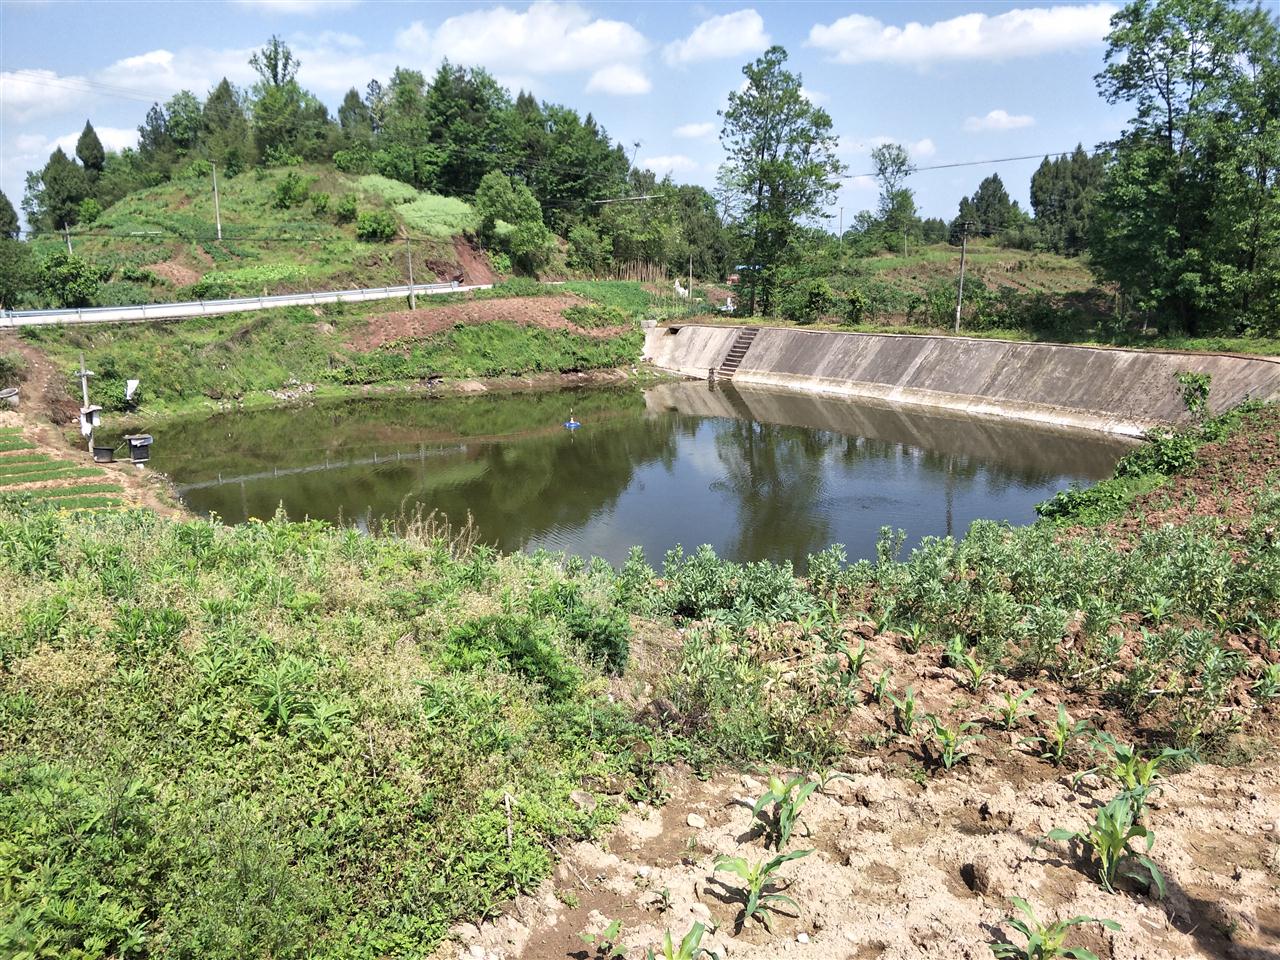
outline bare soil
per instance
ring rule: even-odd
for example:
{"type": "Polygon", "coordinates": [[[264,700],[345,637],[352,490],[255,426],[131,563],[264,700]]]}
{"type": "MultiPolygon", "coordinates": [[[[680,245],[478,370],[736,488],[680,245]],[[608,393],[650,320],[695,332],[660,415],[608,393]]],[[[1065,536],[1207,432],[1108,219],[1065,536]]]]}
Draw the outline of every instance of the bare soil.
{"type": "Polygon", "coordinates": [[[495,284],[498,279],[483,251],[462,237],[455,237],[453,243],[456,260],[462,276],[460,282],[467,285],[495,284]]]}
{"type": "Polygon", "coordinates": [[[569,293],[555,296],[516,297],[480,300],[368,316],[364,327],[356,331],[348,340],[348,346],[363,351],[370,351],[386,345],[426,338],[462,324],[479,324],[499,321],[554,330],[563,330],[600,339],[617,336],[628,331],[627,327],[582,328],[568,321],[562,314],[566,308],[582,305],[585,301],[569,293]]]}
{"type": "Polygon", "coordinates": [[[198,271],[183,264],[176,259],[150,264],[142,268],[164,279],[175,287],[188,286],[197,282],[203,275],[198,271]]]}
{"type": "Polygon", "coordinates": [[[866,758],[809,800],[790,847],[814,852],[781,868],[778,889],[798,901],[799,910],[783,905],[770,932],[755,920],[742,922],[742,897],[736,876],[713,870],[716,856],[742,856],[752,863],[769,856],[749,807],[765,786],[754,776],[726,773],[702,783],[680,770],[670,771],[676,799],[661,808],[634,806],[604,843],[575,845],[537,895],[520,899],[495,923],[457,928],[458,942],[440,955],[489,960],[554,960],[591,957],[579,935],[621,919],[627,958],[639,958],[670,929],[679,938],[697,921],[710,928],[702,943],[724,957],[769,960],[783,955],[814,960],[853,958],[972,960],[991,956],[988,943],[1014,934],[1005,920],[1013,896],[1024,897],[1046,918],[1087,915],[1119,921],[1121,932],[1082,926],[1069,943],[1091,949],[1103,960],[1182,960],[1186,958],[1280,959],[1280,765],[1274,760],[1249,772],[1201,766],[1170,778],[1165,792],[1150,804],[1147,817],[1157,839],[1154,856],[1166,876],[1169,891],[1163,901],[1133,887],[1109,894],[1093,880],[1074,846],[1043,839],[1050,828],[1080,828],[1112,791],[1096,777],[1085,777],[1079,785],[1022,761],[1008,748],[1020,775],[986,764],[920,784],[896,774],[878,758],[866,758]]]}

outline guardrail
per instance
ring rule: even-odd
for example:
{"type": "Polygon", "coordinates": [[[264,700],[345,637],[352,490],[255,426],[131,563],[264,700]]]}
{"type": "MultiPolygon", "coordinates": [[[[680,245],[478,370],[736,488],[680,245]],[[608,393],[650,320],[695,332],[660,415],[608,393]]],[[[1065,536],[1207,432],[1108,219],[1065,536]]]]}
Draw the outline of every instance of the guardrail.
{"type": "Polygon", "coordinates": [[[489,289],[493,284],[464,285],[446,283],[406,285],[401,286],[265,296],[247,298],[124,306],[27,311],[0,311],[0,329],[45,325],[143,322],[217,315],[290,306],[302,306],[344,302],[362,302],[420,295],[431,295],[489,289]]]}

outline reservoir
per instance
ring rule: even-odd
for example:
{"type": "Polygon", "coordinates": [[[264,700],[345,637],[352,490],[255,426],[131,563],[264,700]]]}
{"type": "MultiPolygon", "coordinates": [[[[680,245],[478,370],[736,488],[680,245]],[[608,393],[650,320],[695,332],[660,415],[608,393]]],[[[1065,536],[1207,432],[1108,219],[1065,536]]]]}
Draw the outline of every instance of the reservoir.
{"type": "Polygon", "coordinates": [[[457,524],[472,516],[482,541],[507,551],[548,549],[621,563],[636,544],[654,565],[677,543],[690,551],[704,542],[734,560],[790,560],[802,569],[806,555],[843,542],[851,559],[872,556],[882,526],[905,530],[908,548],[929,535],[962,535],[975,518],[1027,523],[1035,519],[1034,505],[1070,484],[1087,484],[1108,476],[1131,443],[1111,437],[789,393],[688,381],[649,386],[438,397],[420,395],[354,399],[164,423],[155,427],[152,467],[168,474],[190,510],[231,523],[272,516],[281,505],[292,519],[317,518],[367,528],[378,520],[422,509],[440,511],[457,524]]]}

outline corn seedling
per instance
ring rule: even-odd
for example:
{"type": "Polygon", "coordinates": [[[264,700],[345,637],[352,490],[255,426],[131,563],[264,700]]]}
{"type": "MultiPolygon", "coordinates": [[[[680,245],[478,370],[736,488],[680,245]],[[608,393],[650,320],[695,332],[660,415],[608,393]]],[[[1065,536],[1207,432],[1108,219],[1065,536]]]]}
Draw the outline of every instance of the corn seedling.
{"type": "Polygon", "coordinates": [[[1072,721],[1063,704],[1058,704],[1056,723],[1048,731],[1045,736],[1029,738],[1024,742],[1037,744],[1043,749],[1039,757],[1058,766],[1062,766],[1071,751],[1072,744],[1085,735],[1091,728],[1085,720],[1072,721]]]}
{"type": "Polygon", "coordinates": [[[647,960],[699,960],[703,957],[719,960],[719,955],[699,945],[706,929],[702,923],[696,921],[677,947],[670,931],[665,931],[661,952],[655,953],[651,947],[647,952],[647,960]]]}
{"type": "Polygon", "coordinates": [[[847,661],[847,671],[856,677],[860,677],[868,655],[868,650],[864,640],[860,640],[857,648],[852,650],[846,645],[839,646],[839,652],[844,655],[847,661]]]}
{"type": "Polygon", "coordinates": [[[990,679],[989,668],[976,657],[972,651],[966,651],[961,655],[958,666],[965,674],[968,687],[974,693],[978,693],[983,683],[990,679]]]}
{"type": "Polygon", "coordinates": [[[755,803],[752,812],[754,818],[759,818],[765,825],[775,849],[781,851],[788,843],[795,826],[799,821],[799,812],[810,795],[820,784],[798,775],[785,783],[773,774],[769,778],[769,788],[755,803]],[[765,808],[772,805],[771,817],[761,816],[765,808]]]}
{"type": "Polygon", "coordinates": [[[1144,758],[1137,752],[1136,748],[1120,742],[1108,733],[1100,732],[1097,737],[1097,746],[1108,753],[1106,762],[1098,768],[1099,772],[1117,781],[1133,798],[1135,819],[1140,818],[1146,799],[1160,778],[1159,769],[1164,763],[1185,755],[1187,751],[1166,748],[1154,757],[1144,758]]]}
{"type": "Polygon", "coordinates": [[[905,630],[901,644],[905,652],[913,654],[919,651],[927,638],[924,626],[918,622],[912,622],[905,630]]]}
{"type": "Polygon", "coordinates": [[[884,668],[873,681],[870,687],[870,696],[872,701],[878,704],[883,702],[889,694],[889,687],[892,675],[892,670],[888,668],[884,668]]]}
{"type": "Polygon", "coordinates": [[[579,938],[589,947],[594,947],[594,957],[598,960],[607,960],[625,956],[626,948],[620,942],[622,924],[620,920],[613,920],[598,936],[584,932],[579,934],[579,938]]]}
{"type": "Polygon", "coordinates": [[[938,758],[943,768],[949,771],[969,757],[971,753],[965,749],[968,745],[985,738],[971,731],[978,729],[978,724],[971,721],[963,722],[954,727],[947,727],[936,716],[929,714],[928,719],[932,727],[933,736],[938,745],[938,758]]]}
{"type": "Polygon", "coordinates": [[[1038,920],[1028,902],[1018,897],[1010,897],[1011,901],[1023,918],[1009,916],[1003,920],[1020,933],[1026,941],[1025,946],[1018,946],[1006,941],[993,942],[989,943],[996,960],[1084,960],[1098,960],[1097,956],[1086,948],[1066,946],[1066,940],[1072,927],[1088,924],[1098,924],[1116,932],[1122,929],[1116,921],[1080,915],[1046,924],[1038,920]]]}
{"type": "Polygon", "coordinates": [[[913,688],[909,686],[901,699],[891,693],[886,694],[893,706],[896,727],[903,736],[911,737],[913,731],[917,710],[917,702],[913,688]]]}
{"type": "Polygon", "coordinates": [[[1081,831],[1073,832],[1062,828],[1049,831],[1048,838],[1061,841],[1078,841],[1092,859],[1100,884],[1109,892],[1115,893],[1115,881],[1121,877],[1130,877],[1144,883],[1154,884],[1160,897],[1164,897],[1165,887],[1163,875],[1155,864],[1148,856],[1155,839],[1154,833],[1138,822],[1134,796],[1126,792],[1119,794],[1097,812],[1094,823],[1081,831]],[[1131,849],[1130,844],[1136,840],[1144,841],[1144,849],[1140,852],[1131,849]]]}
{"type": "Polygon", "coordinates": [[[894,630],[894,624],[891,612],[888,608],[884,608],[876,613],[872,621],[877,635],[882,635],[894,630]]]}
{"type": "Polygon", "coordinates": [[[1251,687],[1251,691],[1254,697],[1259,700],[1271,700],[1280,696],[1280,664],[1267,664],[1262,669],[1258,678],[1251,687]]]}
{"type": "Polygon", "coordinates": [[[1035,718],[1034,712],[1024,709],[1027,702],[1036,692],[1036,688],[1030,688],[1015,696],[1007,692],[1002,695],[1003,699],[996,708],[996,713],[993,719],[995,724],[1004,730],[1011,731],[1020,726],[1024,720],[1028,721],[1035,718]]]}
{"type": "Polygon", "coordinates": [[[807,856],[813,850],[801,850],[778,855],[769,860],[752,865],[740,857],[720,857],[715,861],[714,872],[726,871],[734,874],[744,881],[744,903],[743,920],[758,918],[771,933],[771,912],[775,909],[774,904],[786,904],[799,911],[799,906],[794,899],[783,894],[768,890],[774,875],[782,865],[789,861],[807,856]]]}

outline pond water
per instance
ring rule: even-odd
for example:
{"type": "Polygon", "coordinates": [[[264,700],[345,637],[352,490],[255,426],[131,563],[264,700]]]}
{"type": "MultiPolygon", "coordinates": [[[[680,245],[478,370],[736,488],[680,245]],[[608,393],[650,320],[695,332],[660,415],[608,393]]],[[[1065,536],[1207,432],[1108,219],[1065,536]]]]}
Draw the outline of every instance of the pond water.
{"type": "Polygon", "coordinates": [[[436,398],[421,396],[351,400],[170,423],[156,428],[151,467],[168,473],[189,508],[233,523],[271,516],[281,503],[289,515],[359,524],[417,509],[439,510],[456,522],[472,514],[482,539],[506,551],[546,549],[622,562],[634,544],[655,564],[671,546],[711,543],[721,555],[740,560],[790,560],[802,568],[805,557],[835,542],[845,544],[851,558],[873,556],[880,527],[902,528],[911,544],[928,535],[962,534],[975,518],[1030,522],[1035,504],[1071,483],[1086,483],[1107,476],[1129,444],[1112,438],[792,394],[683,381],[641,389],[599,389],[436,398]],[[564,429],[571,409],[582,428],[564,429]]]}

